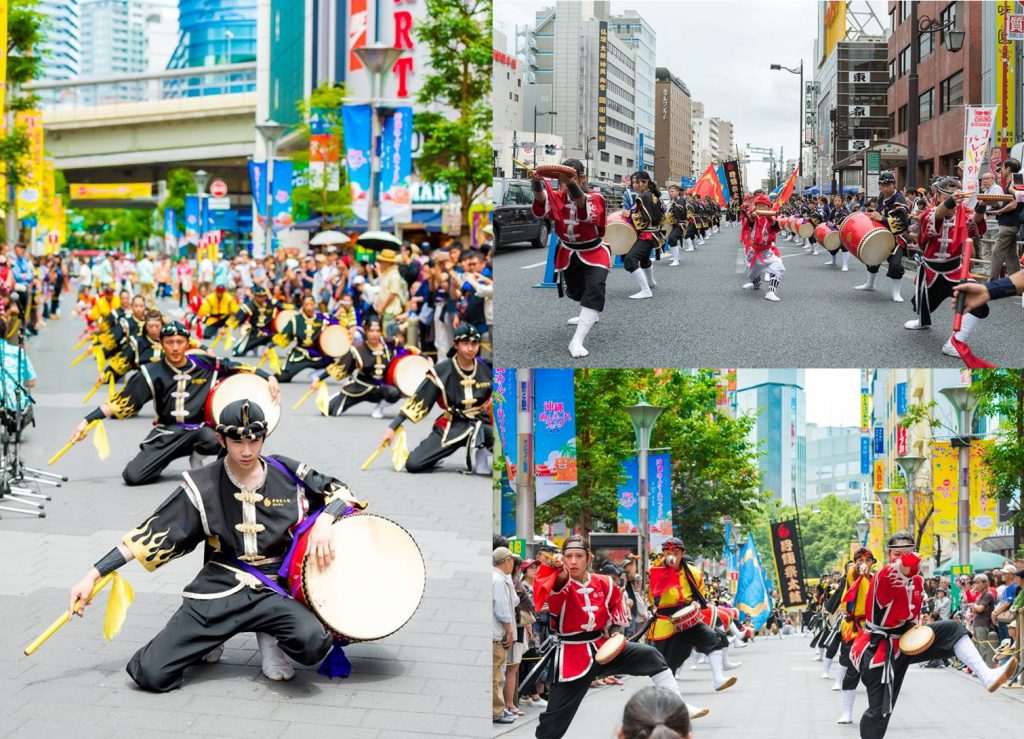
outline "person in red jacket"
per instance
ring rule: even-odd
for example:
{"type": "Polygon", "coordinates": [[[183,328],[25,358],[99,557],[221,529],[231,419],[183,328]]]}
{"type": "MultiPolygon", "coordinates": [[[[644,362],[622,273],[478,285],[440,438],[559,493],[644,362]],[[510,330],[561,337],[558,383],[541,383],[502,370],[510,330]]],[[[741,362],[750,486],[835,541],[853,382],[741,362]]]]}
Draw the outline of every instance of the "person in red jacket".
{"type": "Polygon", "coordinates": [[[745,213],[747,239],[744,243],[744,261],[746,274],[749,280],[742,289],[759,290],[763,278],[767,278],[768,288],[766,299],[775,302],[780,300],[777,291],[785,271],[781,256],[775,244],[775,238],[779,228],[776,218],[771,215],[757,215],[758,211],[762,212],[771,211],[773,207],[771,200],[761,189],[754,192],[753,207],[745,213]]]}

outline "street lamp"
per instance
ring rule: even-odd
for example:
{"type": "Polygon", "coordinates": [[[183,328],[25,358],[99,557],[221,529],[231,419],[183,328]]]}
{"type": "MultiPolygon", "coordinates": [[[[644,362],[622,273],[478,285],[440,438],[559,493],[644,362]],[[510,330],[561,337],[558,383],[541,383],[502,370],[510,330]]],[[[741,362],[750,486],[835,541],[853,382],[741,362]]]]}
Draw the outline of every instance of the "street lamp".
{"type": "Polygon", "coordinates": [[[391,69],[403,53],[402,49],[379,44],[371,44],[356,49],[353,51],[370,73],[371,138],[370,151],[371,166],[369,187],[370,191],[367,218],[367,230],[372,231],[380,230],[379,180],[381,165],[377,143],[381,132],[378,117],[379,98],[383,96],[384,81],[387,71],[391,69]]]}
{"type": "Polygon", "coordinates": [[[665,408],[652,405],[642,399],[639,403],[627,408],[635,433],[638,453],[638,494],[639,504],[638,511],[641,542],[641,569],[642,577],[646,582],[649,562],[650,537],[647,459],[651,434],[654,424],[665,408]]]}
{"type": "Polygon", "coordinates": [[[855,529],[857,533],[857,538],[863,547],[866,543],[870,527],[870,523],[863,517],[855,523],[855,529]]]}
{"type": "Polygon", "coordinates": [[[915,493],[917,488],[914,481],[918,472],[926,461],[924,457],[913,455],[906,455],[897,458],[897,462],[903,470],[907,478],[908,502],[908,522],[910,530],[916,543],[919,535],[917,528],[915,514],[915,493]]]}
{"type": "Polygon", "coordinates": [[[916,2],[910,2],[911,15],[910,20],[912,30],[916,28],[918,33],[912,38],[910,66],[908,78],[908,114],[907,118],[908,128],[906,189],[909,193],[917,188],[918,141],[918,128],[920,124],[919,81],[917,67],[920,61],[919,37],[923,34],[933,35],[937,32],[943,32],[943,41],[948,51],[955,54],[962,48],[965,35],[963,31],[953,30],[956,22],[954,17],[944,24],[926,15],[918,19],[916,2]]]}
{"type": "Polygon", "coordinates": [[[799,105],[799,126],[798,143],[799,147],[798,160],[798,189],[802,188],[802,160],[804,132],[804,94],[803,71],[803,61],[801,57],[799,68],[795,69],[776,64],[770,64],[771,70],[784,70],[794,74],[798,74],[800,87],[798,99],[799,105]]]}
{"type": "Polygon", "coordinates": [[[203,205],[205,192],[209,179],[209,175],[204,169],[200,169],[193,173],[193,178],[197,187],[199,204],[199,213],[198,238],[204,234],[206,216],[203,205]]]}
{"type": "Polygon", "coordinates": [[[590,150],[590,143],[598,138],[596,136],[592,136],[587,139],[586,154],[587,158],[586,171],[586,176],[589,183],[590,150]]]}
{"type": "Polygon", "coordinates": [[[255,126],[265,145],[265,156],[267,165],[265,176],[264,224],[263,233],[263,253],[258,256],[263,256],[270,253],[271,249],[272,226],[271,215],[272,184],[274,164],[276,156],[276,143],[286,130],[285,126],[271,119],[255,126]]]}
{"type": "Polygon", "coordinates": [[[971,392],[970,386],[956,386],[941,389],[939,393],[943,394],[957,412],[959,437],[952,440],[953,447],[959,450],[958,462],[959,476],[958,503],[958,551],[960,564],[970,563],[970,509],[969,484],[969,457],[973,411],[979,399],[971,392]]]}
{"type": "Polygon", "coordinates": [[[534,148],[533,157],[533,164],[535,168],[537,165],[537,149],[538,145],[537,138],[538,134],[537,129],[537,120],[538,116],[550,115],[554,116],[558,115],[556,111],[550,111],[538,112],[537,105],[534,106],[533,127],[533,144],[534,148]]]}

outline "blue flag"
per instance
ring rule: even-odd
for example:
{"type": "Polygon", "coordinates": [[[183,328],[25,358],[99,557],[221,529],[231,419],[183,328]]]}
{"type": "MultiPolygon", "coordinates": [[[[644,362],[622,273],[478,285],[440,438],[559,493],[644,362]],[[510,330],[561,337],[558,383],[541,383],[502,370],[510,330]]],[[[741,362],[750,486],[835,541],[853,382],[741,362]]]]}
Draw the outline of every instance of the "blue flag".
{"type": "Polygon", "coordinates": [[[728,181],[725,175],[724,166],[720,163],[715,171],[721,184],[724,198],[726,203],[730,202],[731,198],[730,191],[728,184],[728,181]]]}
{"type": "Polygon", "coordinates": [[[765,584],[764,571],[760,561],[752,534],[748,534],[748,539],[740,554],[739,573],[737,591],[734,601],[734,606],[743,614],[748,615],[755,630],[761,628],[767,620],[771,612],[771,605],[768,591],[765,584]]]}

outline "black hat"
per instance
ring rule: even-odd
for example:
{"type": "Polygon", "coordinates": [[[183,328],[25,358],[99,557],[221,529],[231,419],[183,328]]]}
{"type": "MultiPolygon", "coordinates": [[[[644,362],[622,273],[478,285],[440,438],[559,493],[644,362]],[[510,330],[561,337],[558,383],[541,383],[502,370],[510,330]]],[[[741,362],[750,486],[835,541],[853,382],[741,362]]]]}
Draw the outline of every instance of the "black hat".
{"type": "Polygon", "coordinates": [[[895,175],[890,171],[882,171],[879,176],[879,180],[878,180],[880,184],[895,184],[896,180],[895,175]]]}
{"type": "Polygon", "coordinates": [[[269,426],[262,408],[254,402],[247,399],[241,399],[227,404],[221,412],[215,430],[228,438],[238,441],[245,439],[254,440],[263,438],[267,435],[269,426]]]}
{"type": "Polygon", "coordinates": [[[609,562],[610,563],[605,564],[601,571],[604,575],[605,574],[613,576],[617,576],[621,574],[620,570],[613,564],[609,562]]]}
{"type": "Polygon", "coordinates": [[[268,292],[266,286],[258,285],[253,288],[253,294],[257,297],[262,296],[266,296],[268,292]]]}
{"type": "Polygon", "coordinates": [[[180,321],[171,321],[166,323],[165,323],[160,333],[160,338],[174,337],[176,336],[189,337],[189,331],[180,321]]]}
{"type": "Polygon", "coordinates": [[[562,166],[567,166],[572,168],[576,171],[577,175],[583,175],[585,172],[585,167],[578,159],[574,159],[570,158],[572,159],[567,159],[562,162],[562,166]]]}
{"type": "Polygon", "coordinates": [[[472,324],[463,323],[455,330],[453,338],[454,343],[457,343],[461,341],[473,341],[479,343],[481,340],[481,335],[472,324]]]}

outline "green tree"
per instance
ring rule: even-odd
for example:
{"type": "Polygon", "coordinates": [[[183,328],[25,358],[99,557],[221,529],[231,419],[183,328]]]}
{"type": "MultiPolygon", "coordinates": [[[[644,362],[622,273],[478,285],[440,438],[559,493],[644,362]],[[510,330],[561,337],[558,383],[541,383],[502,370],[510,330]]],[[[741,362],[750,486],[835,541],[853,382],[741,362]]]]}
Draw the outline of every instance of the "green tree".
{"type": "Polygon", "coordinates": [[[493,45],[492,38],[492,4],[490,0],[427,0],[427,14],[415,31],[417,38],[428,46],[431,73],[424,82],[418,97],[420,104],[438,104],[450,113],[416,112],[414,127],[423,137],[423,146],[418,162],[418,172],[424,180],[444,183],[460,197],[462,235],[468,235],[469,208],[492,182],[490,130],[492,114],[491,102],[493,45]]]}
{"type": "Polygon", "coordinates": [[[340,227],[354,215],[351,206],[351,192],[345,168],[339,167],[339,189],[334,191],[329,190],[327,176],[313,178],[308,168],[309,160],[309,144],[311,137],[309,121],[313,112],[326,119],[328,131],[337,136],[339,142],[343,142],[342,106],[345,95],[345,86],[339,83],[334,85],[325,84],[312,91],[309,98],[298,101],[297,105],[302,123],[298,129],[303,146],[290,156],[294,162],[306,165],[306,183],[293,189],[293,202],[297,210],[305,208],[311,213],[318,213],[321,220],[320,231],[340,227]]]}
{"type": "Polygon", "coordinates": [[[137,253],[142,249],[153,232],[152,225],[152,210],[122,208],[112,209],[100,208],[84,210],[85,229],[91,235],[93,244],[101,248],[132,249],[137,253]]]}
{"type": "Polygon", "coordinates": [[[191,170],[183,168],[169,170],[166,177],[166,197],[160,205],[161,209],[168,209],[174,210],[178,233],[183,232],[185,227],[184,214],[186,196],[199,193],[191,170]]]}

